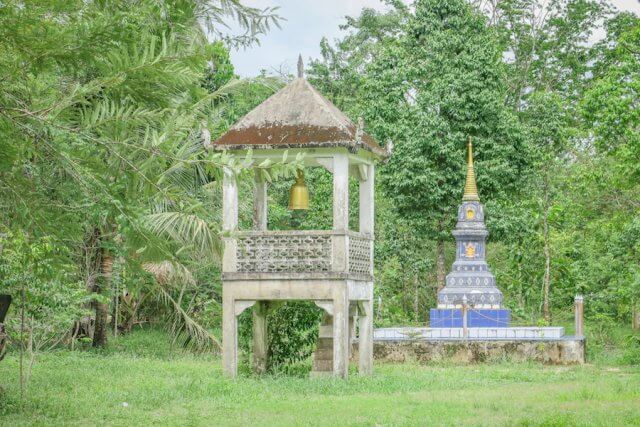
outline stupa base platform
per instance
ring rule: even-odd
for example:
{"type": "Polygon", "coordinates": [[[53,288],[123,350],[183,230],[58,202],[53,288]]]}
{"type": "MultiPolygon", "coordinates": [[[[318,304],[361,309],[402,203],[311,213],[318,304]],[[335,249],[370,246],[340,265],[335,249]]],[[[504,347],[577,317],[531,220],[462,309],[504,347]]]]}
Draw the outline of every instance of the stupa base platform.
{"type": "MultiPolygon", "coordinates": [[[[506,309],[470,309],[467,310],[467,328],[479,328],[488,327],[493,328],[500,327],[504,328],[509,327],[510,319],[510,310],[506,309]]],[[[430,309],[430,328],[463,328],[463,314],[462,309],[430,309]]]]}
{"type": "MultiPolygon", "coordinates": [[[[463,328],[444,328],[398,327],[375,329],[374,334],[374,359],[379,362],[392,363],[431,363],[450,362],[463,364],[508,361],[517,362],[532,361],[547,364],[565,365],[585,363],[586,349],[584,337],[566,336],[562,327],[522,327],[500,328],[467,328],[468,337],[463,337],[463,328]]],[[[357,345],[354,345],[353,360],[357,360],[357,345]]]]}

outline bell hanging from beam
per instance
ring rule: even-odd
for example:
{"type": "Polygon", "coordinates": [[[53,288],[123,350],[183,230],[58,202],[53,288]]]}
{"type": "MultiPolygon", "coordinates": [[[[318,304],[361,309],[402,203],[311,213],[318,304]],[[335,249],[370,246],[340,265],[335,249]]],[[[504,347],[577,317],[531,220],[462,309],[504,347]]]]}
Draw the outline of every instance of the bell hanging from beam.
{"type": "Polygon", "coordinates": [[[289,209],[292,210],[308,210],[309,206],[309,196],[308,189],[304,181],[304,175],[302,170],[297,170],[297,174],[295,183],[292,186],[290,190],[289,209]]]}

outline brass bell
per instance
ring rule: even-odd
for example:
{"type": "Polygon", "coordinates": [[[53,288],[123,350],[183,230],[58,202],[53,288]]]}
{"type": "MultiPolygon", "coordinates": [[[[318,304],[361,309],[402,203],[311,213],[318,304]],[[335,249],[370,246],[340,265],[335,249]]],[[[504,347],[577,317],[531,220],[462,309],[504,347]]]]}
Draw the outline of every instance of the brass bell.
{"type": "Polygon", "coordinates": [[[309,196],[308,189],[304,181],[304,176],[302,171],[298,169],[296,180],[290,189],[289,210],[308,210],[309,206],[309,196]]]}

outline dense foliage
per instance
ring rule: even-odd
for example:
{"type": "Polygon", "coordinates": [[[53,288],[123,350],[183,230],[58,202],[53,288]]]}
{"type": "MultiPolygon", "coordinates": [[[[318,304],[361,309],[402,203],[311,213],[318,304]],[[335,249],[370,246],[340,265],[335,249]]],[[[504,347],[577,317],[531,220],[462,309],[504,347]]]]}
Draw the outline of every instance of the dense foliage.
{"type": "MultiPolygon", "coordinates": [[[[91,295],[84,296],[94,312],[87,324],[75,327],[72,320],[56,332],[61,336],[90,335],[95,346],[107,345],[107,328],[126,332],[139,321],[164,319],[176,336],[199,347],[219,345],[206,327],[215,326],[215,307],[220,288],[210,285],[218,275],[219,248],[217,207],[219,203],[218,174],[220,165],[237,166],[238,160],[207,151],[206,133],[220,125],[221,101],[243,85],[234,77],[227,50],[221,42],[209,43],[203,24],[212,32],[226,20],[237,19],[247,33],[226,42],[249,43],[278,19],[271,10],[250,9],[233,1],[210,2],[188,1],[88,1],[54,2],[42,1],[23,6],[21,2],[6,2],[0,9],[1,64],[0,95],[0,198],[2,205],[2,291],[14,294],[17,308],[64,316],[64,309],[56,300],[70,301],[80,282],[91,295]],[[25,302],[16,298],[26,286],[25,302]],[[48,299],[40,294],[49,288],[48,299]]],[[[28,337],[36,333],[34,325],[27,325],[28,337]]],[[[54,315],[48,328],[58,327],[54,315]]]]}

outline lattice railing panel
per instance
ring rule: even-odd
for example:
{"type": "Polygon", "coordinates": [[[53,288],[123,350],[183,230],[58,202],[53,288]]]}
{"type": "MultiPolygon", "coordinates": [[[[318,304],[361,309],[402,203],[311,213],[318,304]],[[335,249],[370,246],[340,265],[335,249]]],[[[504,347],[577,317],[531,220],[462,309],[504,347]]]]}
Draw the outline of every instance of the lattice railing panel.
{"type": "Polygon", "coordinates": [[[350,236],[349,241],[349,272],[356,274],[364,274],[369,275],[371,272],[372,261],[371,256],[372,240],[368,238],[356,236],[350,236]]]}
{"type": "Polygon", "coordinates": [[[260,273],[320,272],[331,272],[331,253],[332,249],[331,236],[327,234],[312,235],[308,234],[267,234],[265,235],[250,235],[238,237],[237,258],[237,272],[260,273]]]}

